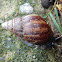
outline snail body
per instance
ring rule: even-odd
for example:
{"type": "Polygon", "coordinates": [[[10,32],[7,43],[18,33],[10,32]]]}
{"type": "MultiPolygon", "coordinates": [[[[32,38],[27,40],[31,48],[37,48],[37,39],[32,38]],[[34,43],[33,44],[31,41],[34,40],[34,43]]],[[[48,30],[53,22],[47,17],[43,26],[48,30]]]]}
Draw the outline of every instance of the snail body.
{"type": "Polygon", "coordinates": [[[30,42],[37,44],[41,44],[52,40],[53,36],[53,33],[51,29],[48,24],[47,24],[43,18],[37,15],[35,15],[31,14],[33,15],[28,15],[21,17],[19,17],[9,21],[3,23],[2,26],[6,29],[7,29],[12,32],[16,35],[20,37],[22,39],[24,39],[30,42]]]}

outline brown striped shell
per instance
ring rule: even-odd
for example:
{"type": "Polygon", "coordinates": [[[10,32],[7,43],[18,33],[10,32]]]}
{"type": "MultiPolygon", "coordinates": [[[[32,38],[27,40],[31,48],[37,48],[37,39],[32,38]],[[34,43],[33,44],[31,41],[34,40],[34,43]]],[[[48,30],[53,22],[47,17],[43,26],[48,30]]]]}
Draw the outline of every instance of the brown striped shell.
{"type": "Polygon", "coordinates": [[[37,44],[43,43],[51,40],[53,36],[53,33],[51,29],[48,24],[44,21],[44,19],[37,15],[28,15],[22,18],[23,22],[24,27],[23,25],[24,38],[25,39],[29,41],[33,42],[37,44]]]}
{"type": "Polygon", "coordinates": [[[45,42],[51,41],[53,37],[53,33],[51,29],[47,23],[46,23],[44,19],[37,15],[32,15],[34,14],[30,15],[27,15],[22,17],[18,17],[12,20],[6,22],[2,24],[2,26],[12,32],[16,35],[22,39],[24,39],[28,41],[32,42],[36,44],[41,44],[45,42]]]}

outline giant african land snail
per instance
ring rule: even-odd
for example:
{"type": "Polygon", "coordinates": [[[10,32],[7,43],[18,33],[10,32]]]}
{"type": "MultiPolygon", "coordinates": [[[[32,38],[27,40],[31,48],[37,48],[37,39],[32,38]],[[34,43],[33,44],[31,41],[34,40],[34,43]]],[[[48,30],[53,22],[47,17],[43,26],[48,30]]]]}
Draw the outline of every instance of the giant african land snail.
{"type": "Polygon", "coordinates": [[[53,33],[51,29],[44,19],[41,17],[35,14],[30,14],[32,15],[28,15],[21,17],[14,18],[14,19],[3,23],[2,26],[6,29],[7,29],[12,32],[16,35],[22,39],[24,39],[35,44],[40,45],[43,43],[46,43],[51,42],[51,45],[53,40],[54,40],[53,33]]]}

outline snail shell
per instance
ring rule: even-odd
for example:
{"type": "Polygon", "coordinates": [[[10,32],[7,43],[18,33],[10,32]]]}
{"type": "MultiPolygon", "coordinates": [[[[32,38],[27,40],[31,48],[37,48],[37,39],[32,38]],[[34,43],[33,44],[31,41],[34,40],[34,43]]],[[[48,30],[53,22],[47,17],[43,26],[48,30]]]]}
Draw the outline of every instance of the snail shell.
{"type": "Polygon", "coordinates": [[[7,22],[3,23],[2,26],[12,32],[16,34],[15,35],[19,36],[21,39],[24,39],[28,41],[32,42],[36,44],[41,44],[48,41],[52,41],[51,40],[53,37],[53,33],[51,29],[47,23],[46,23],[44,19],[37,15],[33,14],[29,15],[27,15],[22,17],[16,18],[7,22]]]}

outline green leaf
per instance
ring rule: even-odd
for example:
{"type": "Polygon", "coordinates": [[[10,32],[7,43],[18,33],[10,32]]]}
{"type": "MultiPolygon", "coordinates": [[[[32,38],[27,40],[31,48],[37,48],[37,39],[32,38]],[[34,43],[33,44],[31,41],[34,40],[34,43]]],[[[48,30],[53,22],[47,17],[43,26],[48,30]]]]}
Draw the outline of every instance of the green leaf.
{"type": "Polygon", "coordinates": [[[54,7],[55,12],[58,22],[59,26],[60,24],[60,22],[59,17],[57,11],[56,7],[55,9],[54,7]]]}
{"type": "Polygon", "coordinates": [[[43,18],[45,18],[51,13],[54,8],[54,7],[50,10],[52,11],[48,11],[50,12],[46,14],[43,18]]]}
{"type": "Polygon", "coordinates": [[[50,13],[50,16],[55,25],[61,34],[62,34],[62,30],[58,23],[56,21],[52,13],[50,13]]]}

